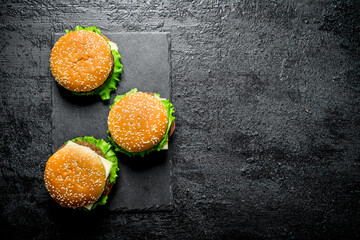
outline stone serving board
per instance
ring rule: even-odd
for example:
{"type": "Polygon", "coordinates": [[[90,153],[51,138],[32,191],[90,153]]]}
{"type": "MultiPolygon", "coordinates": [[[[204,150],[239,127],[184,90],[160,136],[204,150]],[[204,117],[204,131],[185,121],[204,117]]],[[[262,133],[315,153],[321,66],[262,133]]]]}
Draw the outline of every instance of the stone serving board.
{"type": "MultiPolygon", "coordinates": [[[[103,102],[99,96],[77,96],[59,86],[53,80],[52,93],[53,113],[52,128],[53,152],[67,140],[82,136],[90,136],[108,141],[107,126],[107,117],[113,100],[116,95],[125,93],[133,88],[138,88],[139,91],[158,92],[162,97],[170,98],[171,91],[170,76],[170,39],[168,33],[105,33],[103,34],[118,45],[122,63],[124,68],[116,91],[111,94],[111,100],[103,102]]],[[[147,211],[170,210],[172,206],[172,197],[170,176],[171,172],[171,154],[167,151],[161,151],[142,158],[129,158],[117,152],[120,170],[118,173],[119,177],[110,194],[107,205],[101,207],[113,211],[147,211]]],[[[54,43],[64,34],[54,34],[54,43]]]]}

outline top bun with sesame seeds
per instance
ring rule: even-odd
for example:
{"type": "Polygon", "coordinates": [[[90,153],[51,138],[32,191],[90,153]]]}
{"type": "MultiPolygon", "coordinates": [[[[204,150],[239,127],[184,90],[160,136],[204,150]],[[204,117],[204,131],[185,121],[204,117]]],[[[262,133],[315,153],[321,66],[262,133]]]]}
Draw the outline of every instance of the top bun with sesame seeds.
{"type": "Polygon", "coordinates": [[[82,208],[85,210],[90,210],[96,207],[96,205],[101,205],[105,204],[108,195],[117,176],[116,171],[118,170],[117,161],[115,154],[110,148],[109,144],[102,140],[97,140],[91,137],[79,138],[69,141],[58,149],[48,160],[45,168],[44,175],[45,185],[52,198],[59,204],[64,207],[73,208],[82,208]]]}
{"type": "Polygon", "coordinates": [[[50,60],[51,70],[56,81],[63,87],[71,91],[78,92],[88,92],[97,88],[103,84],[109,76],[113,66],[112,56],[111,54],[110,47],[102,36],[96,33],[89,31],[82,30],[68,33],[59,39],[53,47],[50,60]]]}
{"type": "Polygon", "coordinates": [[[51,52],[50,61],[51,71],[57,83],[66,89],[71,91],[79,95],[88,95],[99,94],[104,101],[110,98],[110,92],[116,88],[116,84],[119,80],[119,76],[122,71],[122,66],[120,62],[120,55],[118,51],[117,45],[101,34],[99,29],[92,27],[84,28],[77,26],[74,31],[69,31],[56,42],[51,52]]]}
{"type": "Polygon", "coordinates": [[[115,150],[126,154],[130,156],[140,155],[143,156],[155,150],[161,150],[168,141],[168,137],[172,134],[175,126],[175,118],[171,115],[174,111],[172,104],[167,99],[163,99],[157,94],[151,94],[143,92],[137,92],[137,89],[134,89],[123,95],[116,97],[110,111],[108,118],[108,126],[111,137],[109,137],[110,142],[115,146],[115,150]]]}

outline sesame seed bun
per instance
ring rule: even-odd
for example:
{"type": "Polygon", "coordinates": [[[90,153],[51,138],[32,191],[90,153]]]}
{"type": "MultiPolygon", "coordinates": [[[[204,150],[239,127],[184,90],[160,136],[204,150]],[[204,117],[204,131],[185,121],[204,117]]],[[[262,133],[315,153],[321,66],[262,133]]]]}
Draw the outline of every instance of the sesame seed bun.
{"type": "Polygon", "coordinates": [[[136,92],[138,93],[133,93],[121,99],[113,105],[108,117],[108,125],[111,136],[117,145],[129,152],[139,152],[147,150],[158,144],[164,137],[166,133],[168,122],[168,116],[164,105],[158,98],[142,92],[136,92]]]}
{"type": "Polygon", "coordinates": [[[107,79],[110,75],[114,66],[113,57],[111,53],[111,48],[103,36],[91,31],[81,30],[67,33],[58,40],[51,51],[50,64],[52,73],[56,81],[63,87],[71,91],[78,92],[89,92],[94,90],[101,86],[107,79]]]}
{"type": "Polygon", "coordinates": [[[106,170],[99,156],[96,152],[92,151],[86,146],[82,146],[73,142],[70,142],[62,147],[49,158],[45,167],[44,178],[46,187],[53,199],[62,206],[72,208],[76,208],[81,207],[95,203],[103,193],[105,187],[107,183],[106,178],[106,170]]]}
{"type": "MultiPolygon", "coordinates": [[[[91,143],[82,141],[74,141],[76,144],[84,146],[89,148],[95,152],[100,156],[106,159],[106,158],[102,151],[98,147],[91,143]]],[[[110,183],[109,178],[111,177],[109,176],[106,180],[105,188],[103,194],[102,192],[102,196],[107,196],[110,192],[114,184],[115,183],[110,183]]],[[[59,148],[59,151],[61,148],[65,147],[66,143],[59,148]]]]}

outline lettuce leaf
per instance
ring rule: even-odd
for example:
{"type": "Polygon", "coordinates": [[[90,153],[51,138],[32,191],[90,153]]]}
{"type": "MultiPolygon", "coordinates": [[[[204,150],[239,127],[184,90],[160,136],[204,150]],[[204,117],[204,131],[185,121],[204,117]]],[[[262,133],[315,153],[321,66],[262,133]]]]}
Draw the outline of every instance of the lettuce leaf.
{"type": "MultiPolygon", "coordinates": [[[[113,163],[109,176],[109,183],[115,183],[117,176],[118,178],[117,171],[119,171],[118,162],[115,152],[111,149],[111,144],[108,143],[102,139],[98,140],[93,137],[89,136],[84,136],[86,137],[80,137],[70,140],[71,141],[79,141],[88,142],[93,144],[99,148],[102,152],[107,160],[111,161],[113,163]]],[[[108,197],[106,196],[101,196],[96,203],[92,206],[91,210],[95,208],[96,206],[101,205],[105,205],[108,197]]],[[[84,208],[80,208],[83,210],[88,211],[88,209],[84,208]]]]}
{"type": "MultiPolygon", "coordinates": [[[[165,135],[161,142],[149,149],[141,152],[129,152],[119,146],[110,135],[108,138],[110,142],[114,147],[114,150],[125,154],[130,157],[136,156],[140,156],[143,157],[148,154],[152,151],[160,151],[165,143],[169,141],[168,136],[169,131],[172,123],[175,119],[174,115],[173,117],[174,110],[173,106],[168,99],[163,100],[162,98],[161,100],[159,94],[155,93],[154,92],[154,96],[160,99],[163,104],[166,110],[168,117],[168,124],[165,135]]],[[[121,99],[133,93],[134,93],[138,92],[136,88],[135,88],[130,91],[122,95],[119,95],[115,97],[114,102],[109,108],[111,109],[115,103],[119,101],[121,99]]],[[[109,130],[108,132],[107,130],[108,134],[110,134],[109,130]]]]}
{"type": "MultiPolygon", "coordinates": [[[[78,25],[78,27],[77,25],[74,29],[74,31],[87,30],[85,31],[91,31],[99,34],[100,35],[101,35],[101,31],[97,28],[97,26],[84,27],[78,25]]],[[[65,31],[66,33],[73,32],[73,31],[69,30],[70,29],[65,29],[65,31]]]]}
{"type": "MultiPolygon", "coordinates": [[[[113,49],[111,49],[114,59],[114,66],[112,74],[108,77],[108,78],[100,87],[95,90],[88,92],[72,92],[76,95],[86,96],[91,95],[100,95],[100,96],[102,100],[106,100],[110,99],[110,92],[113,90],[117,89],[116,84],[120,81],[119,77],[122,72],[123,66],[120,62],[121,56],[117,50],[113,49]]],[[[84,28],[80,26],[76,26],[74,30],[75,31],[83,30],[90,31],[94,32],[100,35],[101,35],[101,31],[97,28],[97,26],[86,27],[84,28]]],[[[67,29],[65,31],[66,33],[73,32],[67,29]]],[[[109,46],[111,47],[110,43],[109,46]]],[[[106,39],[105,40],[108,42],[106,39]]]]}

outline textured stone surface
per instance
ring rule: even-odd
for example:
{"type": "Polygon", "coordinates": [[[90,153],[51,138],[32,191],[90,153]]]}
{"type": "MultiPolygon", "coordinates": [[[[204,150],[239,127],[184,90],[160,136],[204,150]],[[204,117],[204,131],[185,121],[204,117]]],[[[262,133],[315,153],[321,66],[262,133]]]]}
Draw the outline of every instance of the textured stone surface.
{"type": "Polygon", "coordinates": [[[2,139],[1,143],[0,208],[2,228],[9,237],[45,238],[83,237],[106,238],[202,238],[211,239],[234,238],[256,239],[359,238],[360,218],[360,108],[360,24],[360,1],[274,1],[264,0],[224,1],[134,1],[99,1],[95,3],[38,1],[4,1],[0,10],[0,34],[1,123],[2,139]],[[107,211],[97,211],[89,214],[65,210],[59,214],[49,205],[39,204],[48,196],[36,194],[44,187],[42,177],[45,162],[51,154],[51,86],[48,60],[52,43],[51,34],[76,25],[96,25],[108,32],[121,32],[162,31],[171,33],[172,100],[176,109],[177,125],[170,149],[173,155],[172,168],[173,174],[172,181],[175,204],[173,212],[111,214],[107,211]]]}

